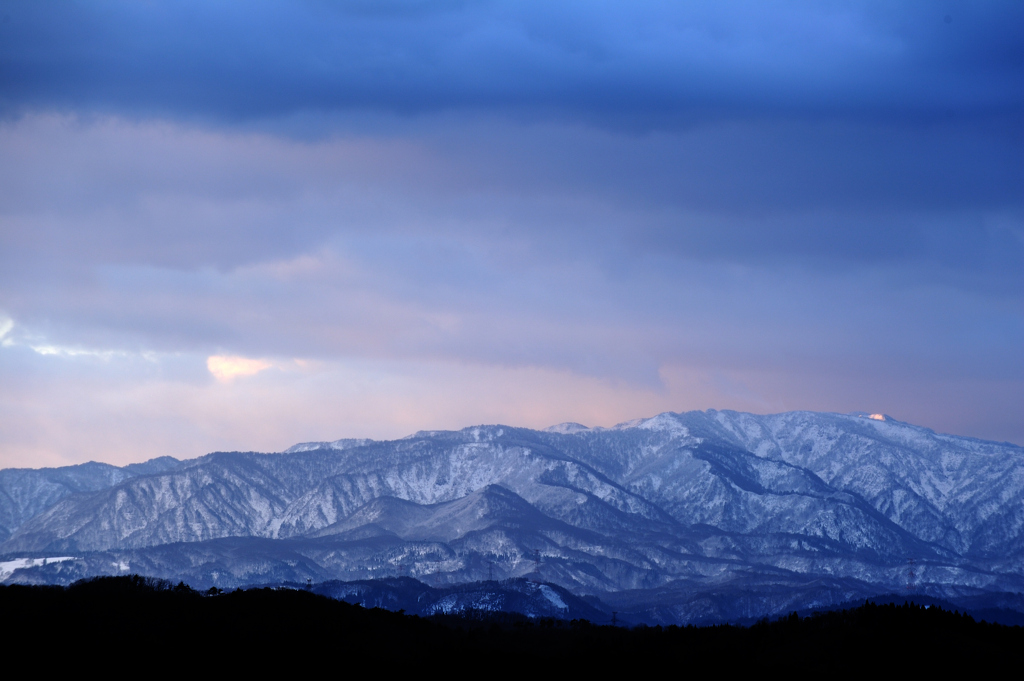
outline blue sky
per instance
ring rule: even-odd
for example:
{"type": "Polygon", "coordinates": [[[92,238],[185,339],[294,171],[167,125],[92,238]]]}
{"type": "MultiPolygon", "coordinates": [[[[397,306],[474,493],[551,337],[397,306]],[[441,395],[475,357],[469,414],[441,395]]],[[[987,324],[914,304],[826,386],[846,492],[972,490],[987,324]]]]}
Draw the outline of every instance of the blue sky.
{"type": "Polygon", "coordinates": [[[693,409],[879,411],[942,431],[1024,444],[1024,6],[1020,3],[373,2],[135,3],[0,3],[0,467],[57,465],[94,459],[122,463],[168,454],[185,458],[217,449],[278,450],[300,440],[400,436],[416,431],[496,422],[541,427],[568,420],[603,426],[663,411],[693,409]]]}

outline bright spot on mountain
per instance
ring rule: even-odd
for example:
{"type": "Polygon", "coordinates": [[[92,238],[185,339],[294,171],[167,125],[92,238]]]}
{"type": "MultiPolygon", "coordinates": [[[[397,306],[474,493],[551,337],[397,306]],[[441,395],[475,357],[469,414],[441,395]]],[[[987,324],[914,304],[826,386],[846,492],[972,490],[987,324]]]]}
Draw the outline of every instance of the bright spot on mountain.
{"type": "Polygon", "coordinates": [[[228,382],[239,376],[247,376],[257,374],[273,365],[265,360],[251,359],[235,356],[210,356],[207,360],[208,371],[219,381],[228,382]]]}

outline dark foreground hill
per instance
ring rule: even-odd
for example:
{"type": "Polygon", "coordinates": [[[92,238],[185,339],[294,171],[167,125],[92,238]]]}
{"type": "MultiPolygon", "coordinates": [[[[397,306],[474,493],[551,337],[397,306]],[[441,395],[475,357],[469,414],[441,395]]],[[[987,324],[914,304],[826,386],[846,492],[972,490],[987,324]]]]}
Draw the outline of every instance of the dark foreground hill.
{"type": "Polygon", "coordinates": [[[424,618],[378,609],[367,609],[300,590],[249,589],[219,594],[197,592],[186,586],[128,575],[83,581],[70,586],[0,586],[2,660],[9,670],[30,668],[47,671],[101,669],[121,673],[298,672],[326,667],[333,674],[437,670],[446,674],[568,672],[650,674],[760,670],[842,672],[906,669],[994,669],[1017,658],[1024,641],[1024,628],[989,624],[937,607],[867,603],[857,608],[802,617],[795,615],[749,627],[601,627],[583,620],[530,619],[516,614],[442,615],[424,618]]]}

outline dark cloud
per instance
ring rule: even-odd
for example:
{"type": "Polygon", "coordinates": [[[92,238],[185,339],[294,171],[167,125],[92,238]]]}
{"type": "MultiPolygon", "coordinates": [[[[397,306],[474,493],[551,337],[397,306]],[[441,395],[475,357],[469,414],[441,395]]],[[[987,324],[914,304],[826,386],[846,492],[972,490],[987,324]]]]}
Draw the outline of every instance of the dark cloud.
{"type": "MultiPolygon", "coordinates": [[[[314,157],[314,173],[285,158],[279,173],[265,165],[266,149],[224,144],[221,158],[160,147],[156,163],[115,142],[97,158],[58,167],[41,183],[19,163],[7,163],[3,200],[8,212],[25,203],[116,212],[108,227],[88,235],[93,248],[154,264],[225,267],[318,247],[339,230],[381,224],[365,194],[377,192],[378,213],[394,213],[394,195],[459,223],[473,202],[543,248],[563,238],[576,243],[582,231],[626,254],[638,249],[755,264],[785,260],[830,266],[909,262],[948,280],[1009,290],[1020,287],[1024,261],[1024,35],[1021,3],[834,3],[816,6],[752,3],[599,3],[457,2],[115,3],[0,3],[0,99],[8,113],[49,110],[205,121],[223,129],[361,136],[376,142],[348,168],[314,157]],[[619,227],[595,224],[587,214],[558,216],[563,226],[553,231],[547,218],[520,220],[511,197],[599,204],[637,217],[619,227]],[[331,222],[318,212],[296,214],[286,231],[269,200],[313,189],[330,198],[331,222]],[[209,196],[211,211],[170,220],[180,196],[209,196]],[[161,220],[152,217],[159,201],[167,203],[161,220]],[[38,193],[41,184],[60,190],[38,193]]],[[[78,226],[59,240],[80,251],[78,226]]]]}
{"type": "Polygon", "coordinates": [[[205,2],[2,3],[0,11],[0,65],[3,104],[8,111],[48,107],[233,120],[272,117],[300,111],[354,108],[416,112],[469,108],[556,114],[626,127],[675,126],[706,116],[799,115],[942,118],[1020,112],[1024,9],[1020,3],[832,3],[816,5],[769,3],[581,2],[577,3],[491,2],[310,2],[209,3],[205,2]]]}

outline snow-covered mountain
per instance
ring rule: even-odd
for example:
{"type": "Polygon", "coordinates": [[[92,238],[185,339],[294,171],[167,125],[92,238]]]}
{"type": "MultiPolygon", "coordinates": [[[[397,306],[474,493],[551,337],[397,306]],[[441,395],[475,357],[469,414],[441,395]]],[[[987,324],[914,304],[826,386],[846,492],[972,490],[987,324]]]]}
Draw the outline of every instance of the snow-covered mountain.
{"type": "Polygon", "coordinates": [[[132,477],[162,472],[174,468],[180,462],[170,457],[161,457],[144,463],[134,464],[119,468],[108,464],[93,462],[68,467],[44,469],[0,469],[0,541],[6,540],[16,528],[70,494],[103,490],[132,477]]]}
{"type": "Polygon", "coordinates": [[[14,570],[7,580],[61,581],[88,574],[130,571],[220,586],[275,580],[353,580],[405,574],[438,585],[532,575],[580,594],[645,589],[719,589],[745,579],[854,580],[859,589],[884,589],[1024,591],[1024,448],[942,434],[880,416],[800,412],[763,416],[724,411],[664,414],[603,429],[565,423],[543,431],[484,425],[455,432],[424,432],[396,441],[345,440],[300,444],[281,454],[217,453],[189,461],[164,460],[122,469],[95,464],[63,469],[0,472],[0,518],[10,536],[0,546],[0,559],[53,556],[76,558],[14,570]]]}

